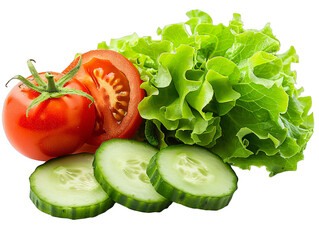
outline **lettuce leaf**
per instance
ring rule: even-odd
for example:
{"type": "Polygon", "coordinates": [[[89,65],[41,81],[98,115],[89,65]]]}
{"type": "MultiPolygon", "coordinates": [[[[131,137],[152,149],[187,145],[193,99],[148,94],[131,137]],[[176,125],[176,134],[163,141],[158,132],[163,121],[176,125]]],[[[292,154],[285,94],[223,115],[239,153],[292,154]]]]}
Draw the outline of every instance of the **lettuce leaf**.
{"type": "Polygon", "coordinates": [[[264,166],[270,172],[270,176],[286,171],[296,170],[298,161],[303,160],[303,152],[313,132],[313,114],[309,114],[311,103],[311,97],[301,97],[302,89],[296,89],[296,72],[291,69],[291,65],[298,62],[298,56],[292,46],[287,52],[279,53],[281,43],[274,35],[268,23],[262,30],[251,29],[245,30],[240,14],[234,14],[228,26],[222,24],[214,25],[211,17],[205,11],[193,10],[187,13],[189,20],[184,23],[171,24],[157,30],[160,39],[154,39],[150,36],[140,37],[136,33],[117,39],[112,39],[108,45],[104,42],[98,45],[98,49],[112,49],[124,55],[137,67],[144,82],[141,86],[146,92],[146,96],[139,105],[140,114],[146,120],[145,129],[146,138],[151,144],[162,148],[175,143],[195,144],[209,149],[220,156],[226,162],[247,170],[252,166],[264,166]]]}

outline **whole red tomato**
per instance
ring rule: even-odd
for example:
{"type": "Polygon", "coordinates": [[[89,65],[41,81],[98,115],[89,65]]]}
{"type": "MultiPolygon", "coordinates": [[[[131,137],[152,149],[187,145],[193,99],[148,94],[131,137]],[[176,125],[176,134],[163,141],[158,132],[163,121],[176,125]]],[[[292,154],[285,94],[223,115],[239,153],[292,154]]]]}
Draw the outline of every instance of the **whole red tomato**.
{"type": "Polygon", "coordinates": [[[71,77],[74,73],[67,77],[60,73],[50,72],[28,77],[29,83],[35,83],[35,87],[44,91],[40,92],[30,88],[22,83],[17,84],[10,92],[5,101],[3,111],[3,123],[5,132],[10,143],[22,154],[30,158],[38,160],[47,160],[56,157],[72,153],[81,146],[91,134],[95,124],[95,110],[93,105],[89,107],[92,102],[86,97],[88,93],[87,88],[77,80],[71,77]],[[63,82],[59,83],[63,85],[59,87],[57,83],[62,77],[63,82]],[[43,101],[38,104],[40,94],[43,101]],[[49,75],[51,81],[44,79],[49,75]],[[51,89],[47,86],[51,84],[51,89]]]}

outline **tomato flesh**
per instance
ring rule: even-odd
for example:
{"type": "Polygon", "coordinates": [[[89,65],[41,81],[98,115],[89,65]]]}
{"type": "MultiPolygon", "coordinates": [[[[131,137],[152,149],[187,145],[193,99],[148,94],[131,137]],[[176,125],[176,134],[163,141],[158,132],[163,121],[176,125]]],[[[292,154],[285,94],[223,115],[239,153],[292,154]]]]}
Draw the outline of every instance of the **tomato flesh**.
{"type": "Polygon", "coordinates": [[[112,131],[112,127],[116,126],[118,131],[120,130],[121,122],[127,113],[130,100],[130,88],[127,80],[124,74],[119,71],[108,60],[104,60],[93,58],[83,66],[90,77],[90,79],[83,82],[87,87],[95,100],[95,104],[97,112],[96,116],[97,116],[94,134],[95,136],[108,133],[112,131]],[[102,111],[107,108],[110,111],[102,111]]]}
{"type": "MultiPolygon", "coordinates": [[[[3,111],[3,126],[8,139],[13,146],[22,154],[30,158],[38,160],[47,160],[56,157],[73,153],[77,149],[81,146],[91,134],[94,126],[95,118],[95,111],[93,106],[89,107],[90,100],[82,96],[76,95],[66,95],[59,98],[51,98],[31,108],[27,117],[25,112],[33,100],[39,96],[39,93],[19,83],[9,93],[5,101],[3,111]]],[[[78,81],[73,79],[63,87],[77,89],[88,93],[87,89],[78,81]]],[[[57,81],[64,74],[52,73],[57,81]]],[[[45,80],[43,72],[39,75],[45,80]]]]}
{"type": "MultiPolygon", "coordinates": [[[[86,86],[93,97],[96,111],[96,118],[94,130],[91,136],[86,143],[98,147],[104,141],[114,138],[130,138],[134,135],[142,121],[138,111],[138,105],[144,96],[144,91],[140,89],[141,79],[138,71],[132,63],[122,55],[116,52],[109,50],[95,50],[82,54],[82,65],[75,77],[86,86]]],[[[78,62],[77,57],[63,73],[69,72],[78,62]]]]}

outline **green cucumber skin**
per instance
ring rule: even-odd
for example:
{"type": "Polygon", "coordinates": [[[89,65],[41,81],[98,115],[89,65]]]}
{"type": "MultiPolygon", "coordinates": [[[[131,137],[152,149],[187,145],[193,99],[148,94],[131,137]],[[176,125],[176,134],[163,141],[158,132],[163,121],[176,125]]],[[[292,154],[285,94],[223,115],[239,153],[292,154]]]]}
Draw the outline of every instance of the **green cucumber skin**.
{"type": "MultiPolygon", "coordinates": [[[[121,193],[110,185],[109,183],[102,173],[102,172],[97,164],[98,161],[95,156],[93,163],[94,174],[95,178],[100,185],[110,198],[117,203],[118,203],[130,209],[142,212],[160,212],[165,209],[169,207],[171,203],[171,201],[167,200],[160,202],[148,202],[140,200],[137,200],[125,194],[121,193]]],[[[96,156],[98,155],[98,151],[102,151],[102,150],[101,146],[97,151],[95,155],[96,156]]],[[[117,141],[117,139],[112,139],[114,140],[110,140],[107,142],[113,141],[117,141]]],[[[145,144],[149,145],[146,143],[141,143],[141,142],[138,144],[145,144]]],[[[104,144],[108,144],[106,141],[105,143],[101,143],[104,144]]],[[[133,141],[131,140],[126,140],[129,141],[133,141]]]]}
{"type": "Polygon", "coordinates": [[[153,202],[147,202],[139,200],[136,200],[131,197],[119,192],[111,186],[103,176],[103,175],[96,165],[92,165],[94,166],[94,175],[97,181],[99,182],[103,189],[108,195],[112,200],[116,202],[133,210],[139,211],[142,212],[159,212],[167,208],[168,208],[171,203],[169,200],[157,203],[153,202]]]}
{"type": "MultiPolygon", "coordinates": [[[[112,208],[115,203],[112,199],[108,196],[105,200],[93,205],[84,206],[80,207],[64,207],[52,204],[38,197],[34,190],[34,186],[31,184],[33,175],[32,173],[29,179],[30,183],[30,192],[29,197],[35,206],[41,211],[55,217],[73,219],[73,220],[86,218],[93,217],[105,212],[109,209],[112,208]]],[[[60,158],[64,158],[66,156],[61,156],[63,157],[58,157],[50,160],[40,165],[35,169],[34,173],[43,167],[44,165],[54,161],[58,161],[60,158]]],[[[84,155],[88,153],[80,153],[76,155],[84,155]]]]}
{"type": "Polygon", "coordinates": [[[94,205],[79,207],[66,207],[56,206],[49,203],[41,199],[33,192],[32,187],[30,190],[30,198],[31,200],[38,209],[43,212],[55,217],[73,219],[73,220],[77,219],[81,219],[85,218],[94,217],[105,212],[109,209],[113,207],[114,203],[114,201],[110,198],[107,199],[107,200],[94,205]]]}
{"type": "MultiPolygon", "coordinates": [[[[237,175],[235,182],[236,188],[234,188],[232,194],[227,195],[223,196],[214,197],[204,196],[198,196],[187,193],[173,186],[167,182],[161,176],[158,169],[157,162],[156,164],[160,152],[159,152],[153,156],[147,168],[147,173],[153,186],[157,192],[166,198],[173,202],[175,202],[191,208],[201,209],[206,210],[218,210],[223,208],[227,206],[231,200],[234,193],[237,189],[237,184],[238,180],[237,175]]],[[[170,146],[170,148],[177,147],[180,145],[176,145],[174,146],[170,146]]],[[[230,170],[233,171],[231,167],[227,164],[230,170]]]]}

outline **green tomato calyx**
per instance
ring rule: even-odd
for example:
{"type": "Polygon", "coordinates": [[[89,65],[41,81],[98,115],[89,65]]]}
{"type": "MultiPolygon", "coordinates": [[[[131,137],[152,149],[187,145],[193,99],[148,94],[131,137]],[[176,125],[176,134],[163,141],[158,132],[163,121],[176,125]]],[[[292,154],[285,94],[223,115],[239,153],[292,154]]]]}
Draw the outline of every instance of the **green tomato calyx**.
{"type": "Polygon", "coordinates": [[[62,77],[57,81],[55,81],[54,76],[49,72],[45,73],[46,82],[40,77],[34,66],[32,62],[36,62],[32,59],[27,61],[28,67],[37,85],[33,84],[33,83],[22,76],[21,75],[17,75],[10,79],[6,84],[6,87],[10,81],[14,79],[18,79],[25,85],[29,88],[40,93],[40,96],[34,99],[28,107],[26,112],[26,116],[28,117],[28,113],[30,109],[44,101],[51,98],[59,98],[65,95],[74,94],[82,96],[87,98],[92,101],[89,106],[90,107],[94,101],[93,97],[89,94],[77,89],[64,88],[64,85],[72,79],[79,70],[81,66],[82,60],[81,55],[76,66],[72,70],[62,77]]]}

